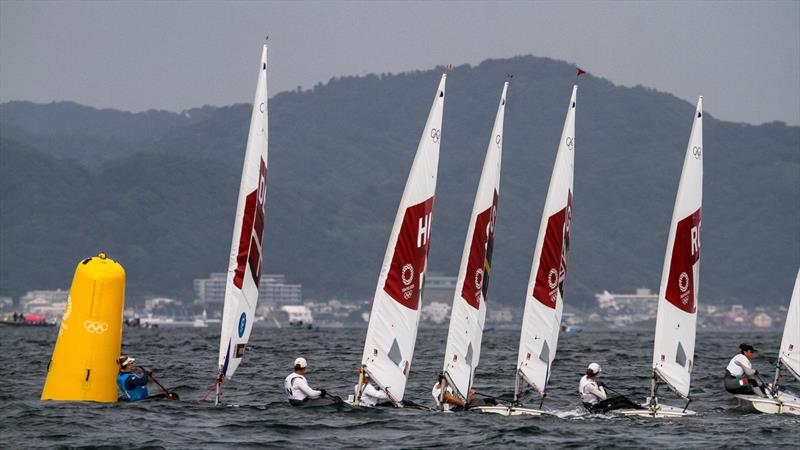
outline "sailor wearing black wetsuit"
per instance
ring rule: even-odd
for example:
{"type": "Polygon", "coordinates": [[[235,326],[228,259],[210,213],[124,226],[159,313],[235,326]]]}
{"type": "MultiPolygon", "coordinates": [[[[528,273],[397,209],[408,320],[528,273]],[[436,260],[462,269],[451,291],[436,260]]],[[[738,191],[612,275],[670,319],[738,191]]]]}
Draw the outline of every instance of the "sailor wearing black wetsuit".
{"type": "Polygon", "coordinates": [[[120,365],[120,371],[117,378],[117,383],[120,390],[123,394],[123,398],[130,401],[144,400],[148,398],[148,391],[146,385],[149,380],[147,372],[140,368],[134,368],[134,363],[135,359],[127,356],[121,356],[118,361],[120,365]]]}

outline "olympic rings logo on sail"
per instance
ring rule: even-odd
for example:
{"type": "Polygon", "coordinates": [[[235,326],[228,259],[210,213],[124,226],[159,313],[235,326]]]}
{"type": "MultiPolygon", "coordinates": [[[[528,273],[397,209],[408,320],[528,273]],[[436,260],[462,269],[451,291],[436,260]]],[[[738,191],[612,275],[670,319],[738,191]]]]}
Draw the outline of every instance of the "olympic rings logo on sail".
{"type": "Polygon", "coordinates": [[[85,329],[90,333],[100,335],[107,331],[109,327],[107,323],[87,320],[83,324],[85,329]]]}
{"type": "Polygon", "coordinates": [[[434,143],[439,143],[441,135],[441,130],[432,127],[431,132],[431,137],[434,143]]]}
{"type": "Polygon", "coordinates": [[[551,268],[549,272],[548,273],[547,281],[550,288],[553,289],[557,286],[558,282],[558,272],[555,268],[551,268]]]}
{"type": "Polygon", "coordinates": [[[686,272],[682,272],[679,277],[678,281],[678,285],[681,292],[685,292],[688,290],[689,284],[689,280],[688,276],[686,272]]]}
{"type": "Polygon", "coordinates": [[[702,148],[699,146],[694,146],[692,149],[692,153],[695,158],[699,160],[700,158],[701,160],[702,152],[702,148]]]}
{"type": "Polygon", "coordinates": [[[404,265],[401,272],[401,278],[404,285],[408,286],[413,282],[414,271],[413,267],[410,263],[404,265]]]}
{"type": "Polygon", "coordinates": [[[482,268],[478,268],[475,273],[475,285],[476,289],[480,290],[482,289],[483,281],[483,270],[482,268]]]}
{"type": "Polygon", "coordinates": [[[566,145],[569,150],[573,150],[574,148],[574,138],[570,137],[567,137],[566,140],[566,145]]]}

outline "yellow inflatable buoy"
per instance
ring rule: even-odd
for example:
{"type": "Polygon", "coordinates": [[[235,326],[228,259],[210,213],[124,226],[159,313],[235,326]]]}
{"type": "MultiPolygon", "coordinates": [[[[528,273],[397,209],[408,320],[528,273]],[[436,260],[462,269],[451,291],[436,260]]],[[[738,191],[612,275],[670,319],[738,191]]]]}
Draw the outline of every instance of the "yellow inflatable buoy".
{"type": "Polygon", "coordinates": [[[49,366],[41,400],[116,402],[118,393],[116,378],[118,371],[117,359],[120,355],[122,336],[122,316],[124,305],[125,272],[122,266],[101,252],[98,256],[83,260],[77,266],[52,357],[49,366]]]}

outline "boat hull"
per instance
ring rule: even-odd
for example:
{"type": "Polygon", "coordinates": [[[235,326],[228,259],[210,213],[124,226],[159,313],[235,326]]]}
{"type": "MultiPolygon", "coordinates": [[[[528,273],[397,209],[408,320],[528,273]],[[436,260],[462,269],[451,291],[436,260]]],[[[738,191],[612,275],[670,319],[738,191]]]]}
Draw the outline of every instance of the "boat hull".
{"type": "Polygon", "coordinates": [[[540,410],[531,408],[503,406],[497,405],[499,406],[482,406],[469,408],[469,411],[482,413],[495,414],[506,416],[534,416],[549,415],[550,413],[540,410]]]}
{"type": "Polygon", "coordinates": [[[652,407],[646,404],[643,404],[644,409],[623,409],[610,411],[613,414],[622,415],[628,417],[641,417],[664,418],[671,418],[689,416],[695,416],[697,412],[679,407],[669,405],[659,404],[652,407]]]}
{"type": "Polygon", "coordinates": [[[752,395],[735,395],[741,404],[751,407],[760,412],[768,414],[785,414],[800,415],[800,398],[789,393],[781,392],[773,399],[752,395]]]}

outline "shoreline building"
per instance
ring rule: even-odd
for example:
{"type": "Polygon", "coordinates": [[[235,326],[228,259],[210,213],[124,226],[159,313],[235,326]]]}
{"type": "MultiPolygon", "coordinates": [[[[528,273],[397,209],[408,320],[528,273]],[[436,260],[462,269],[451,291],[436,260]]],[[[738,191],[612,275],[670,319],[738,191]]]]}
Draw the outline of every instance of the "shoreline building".
{"type": "Polygon", "coordinates": [[[43,316],[49,319],[62,319],[69,295],[69,291],[58,289],[56,290],[41,290],[29,291],[19,299],[19,308],[21,312],[35,314],[43,316]]]}
{"type": "Polygon", "coordinates": [[[595,293],[598,307],[604,320],[611,328],[619,328],[630,325],[655,319],[658,305],[658,294],[653,292],[647,288],[637,288],[634,294],[622,294],[612,293],[606,290],[601,293],[595,293]]]}
{"type": "MultiPolygon", "coordinates": [[[[302,284],[289,284],[284,274],[262,274],[260,281],[259,294],[259,311],[276,310],[285,305],[302,305],[302,284]]],[[[194,280],[195,304],[200,306],[211,317],[217,318],[221,317],[224,302],[227,277],[227,273],[211,273],[208,278],[199,278],[194,280]]]]}

